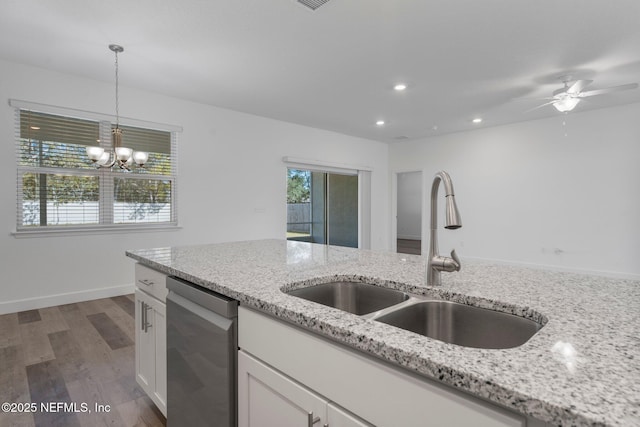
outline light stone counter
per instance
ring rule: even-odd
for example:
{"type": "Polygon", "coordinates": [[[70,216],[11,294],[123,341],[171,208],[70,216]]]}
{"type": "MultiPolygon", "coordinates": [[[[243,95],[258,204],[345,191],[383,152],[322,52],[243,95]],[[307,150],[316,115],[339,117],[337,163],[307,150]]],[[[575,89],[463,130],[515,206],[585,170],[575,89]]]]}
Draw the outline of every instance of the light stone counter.
{"type": "Polygon", "coordinates": [[[256,308],[368,353],[535,418],[557,425],[620,426],[640,426],[640,282],[566,273],[464,262],[461,273],[443,273],[443,287],[427,289],[424,285],[425,258],[419,256],[360,250],[280,240],[256,241],[129,251],[127,255],[143,264],[167,274],[176,276],[236,299],[245,305],[256,308]],[[545,326],[525,344],[514,349],[492,350],[468,348],[442,342],[284,294],[282,290],[330,281],[335,279],[362,280],[415,293],[433,293],[450,300],[505,311],[546,322],[545,326]]]}

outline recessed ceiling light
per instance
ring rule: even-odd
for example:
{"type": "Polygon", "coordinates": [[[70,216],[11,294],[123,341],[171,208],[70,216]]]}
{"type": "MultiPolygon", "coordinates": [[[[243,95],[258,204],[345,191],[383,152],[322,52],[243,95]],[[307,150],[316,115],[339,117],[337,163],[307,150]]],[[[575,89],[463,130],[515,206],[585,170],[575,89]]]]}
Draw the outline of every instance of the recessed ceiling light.
{"type": "Polygon", "coordinates": [[[404,91],[407,87],[407,85],[403,83],[399,83],[394,86],[394,90],[399,91],[404,91]]]}
{"type": "Polygon", "coordinates": [[[383,126],[385,123],[385,121],[383,120],[378,120],[377,122],[376,120],[376,125],[379,126],[383,126]]]}
{"type": "Polygon", "coordinates": [[[482,122],[484,120],[481,118],[474,118],[472,121],[473,123],[478,124],[482,122]]]}

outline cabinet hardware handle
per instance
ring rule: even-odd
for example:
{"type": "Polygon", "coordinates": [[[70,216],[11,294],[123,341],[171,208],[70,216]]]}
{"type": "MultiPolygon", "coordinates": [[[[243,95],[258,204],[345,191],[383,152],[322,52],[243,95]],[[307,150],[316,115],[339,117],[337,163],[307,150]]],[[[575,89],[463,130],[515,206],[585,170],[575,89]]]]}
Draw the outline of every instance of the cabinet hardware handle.
{"type": "Polygon", "coordinates": [[[144,309],[143,314],[144,312],[144,331],[145,333],[148,332],[148,328],[152,326],[148,321],[148,312],[152,307],[149,305],[145,303],[143,304],[145,305],[144,309]]]}
{"type": "Polygon", "coordinates": [[[320,421],[320,417],[314,417],[314,415],[313,411],[310,411],[308,414],[308,427],[313,427],[314,424],[320,421]]]}
{"type": "Polygon", "coordinates": [[[150,280],[146,279],[139,279],[138,282],[147,286],[150,286],[154,284],[154,282],[150,280]]]}
{"type": "Polygon", "coordinates": [[[144,331],[145,319],[145,307],[144,309],[145,303],[142,301],[140,301],[140,308],[141,330],[144,331]]]}

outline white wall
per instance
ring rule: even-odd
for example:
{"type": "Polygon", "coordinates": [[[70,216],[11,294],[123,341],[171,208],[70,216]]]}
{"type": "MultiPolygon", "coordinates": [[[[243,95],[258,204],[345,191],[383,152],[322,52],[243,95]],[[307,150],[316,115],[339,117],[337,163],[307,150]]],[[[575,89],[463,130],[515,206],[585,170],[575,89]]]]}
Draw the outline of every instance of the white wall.
{"type": "Polygon", "coordinates": [[[284,238],[286,227],[286,168],[282,161],[282,156],[315,159],[331,163],[366,165],[372,168],[372,249],[389,248],[388,175],[388,148],[385,144],[199,104],[124,87],[120,90],[120,112],[124,117],[183,126],[178,142],[178,212],[181,231],[19,239],[10,235],[16,224],[16,178],[14,136],[14,110],[7,105],[9,98],[109,114],[113,113],[113,84],[85,79],[31,67],[0,61],[0,130],[3,158],[9,163],[2,169],[0,220],[5,232],[0,236],[2,251],[2,291],[0,295],[0,312],[37,307],[46,302],[57,304],[92,296],[115,294],[129,290],[133,282],[133,261],[125,257],[124,251],[129,249],[266,238],[284,238]]]}
{"type": "Polygon", "coordinates": [[[421,240],[422,218],[422,184],[423,178],[421,172],[404,172],[397,175],[397,238],[402,239],[406,239],[421,240]]]}
{"type": "MultiPolygon", "coordinates": [[[[397,144],[390,147],[390,171],[423,170],[425,174],[425,190],[430,191],[432,177],[439,170],[447,170],[452,178],[463,224],[460,230],[439,230],[441,253],[447,253],[452,248],[456,248],[461,257],[479,258],[624,277],[640,278],[640,147],[640,103],[619,107],[560,115],[552,118],[453,134],[397,144]]],[[[444,199],[441,188],[439,200],[442,219],[444,199]]]]}

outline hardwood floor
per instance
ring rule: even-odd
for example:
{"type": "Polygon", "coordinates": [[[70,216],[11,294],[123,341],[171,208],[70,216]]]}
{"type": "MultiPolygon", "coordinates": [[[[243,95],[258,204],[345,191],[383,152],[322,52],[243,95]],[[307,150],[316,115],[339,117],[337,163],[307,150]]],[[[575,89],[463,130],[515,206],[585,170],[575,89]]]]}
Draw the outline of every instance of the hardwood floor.
{"type": "Polygon", "coordinates": [[[15,412],[0,412],[0,426],[92,426],[166,426],[166,419],[136,383],[134,366],[135,360],[134,303],[133,294],[10,314],[0,315],[0,403],[14,404],[15,412]],[[22,407],[35,404],[35,411],[25,412],[22,407]],[[101,405],[102,411],[96,410],[97,405],[101,405]]]}
{"type": "Polygon", "coordinates": [[[421,255],[421,240],[397,239],[397,253],[403,253],[421,255]]]}

